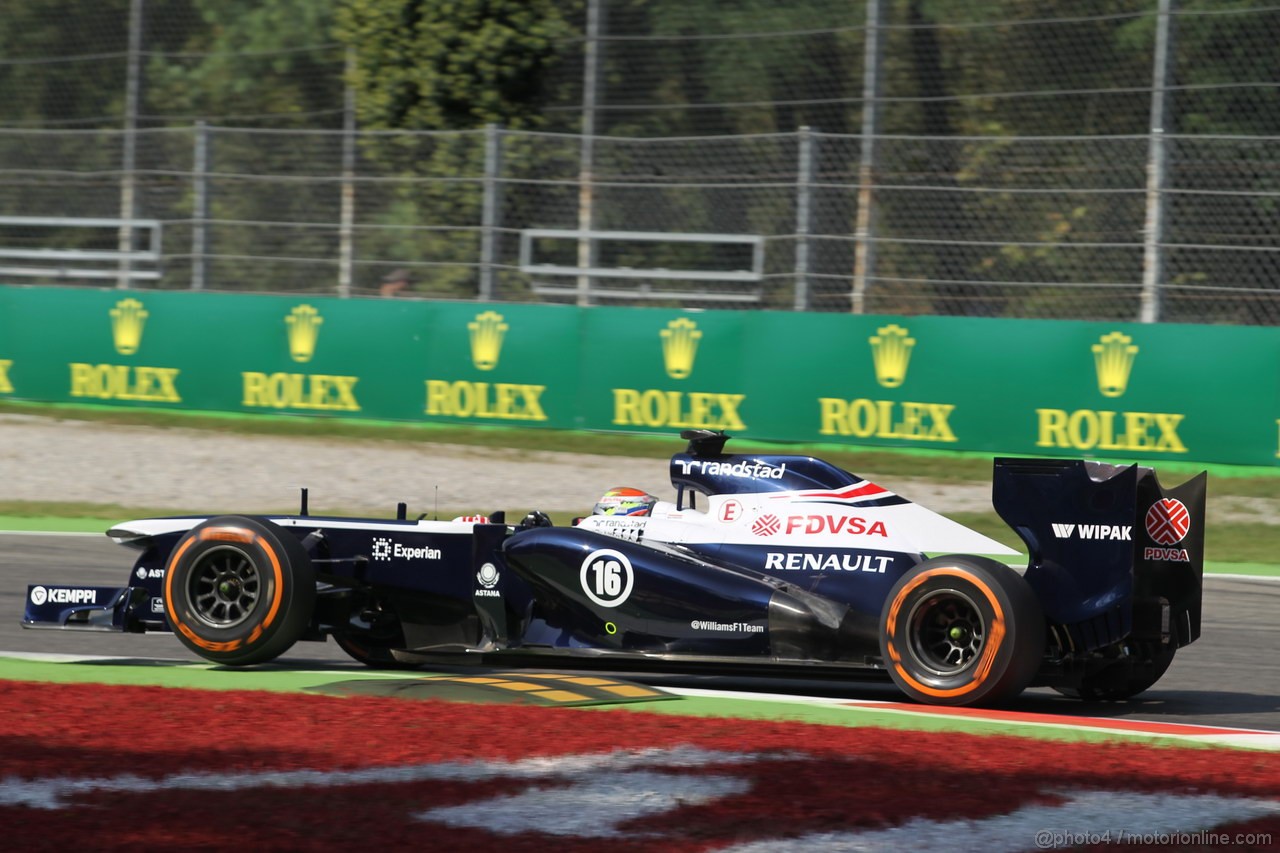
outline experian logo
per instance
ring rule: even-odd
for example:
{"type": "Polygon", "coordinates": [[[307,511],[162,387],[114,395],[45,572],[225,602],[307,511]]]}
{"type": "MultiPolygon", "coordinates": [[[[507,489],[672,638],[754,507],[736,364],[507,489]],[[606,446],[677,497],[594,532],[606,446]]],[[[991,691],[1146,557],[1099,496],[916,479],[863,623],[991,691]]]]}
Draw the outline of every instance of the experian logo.
{"type": "Polygon", "coordinates": [[[414,548],[404,546],[397,542],[393,546],[392,556],[396,558],[409,559],[418,559],[437,560],[441,559],[442,553],[440,549],[429,547],[418,547],[414,548]]]}

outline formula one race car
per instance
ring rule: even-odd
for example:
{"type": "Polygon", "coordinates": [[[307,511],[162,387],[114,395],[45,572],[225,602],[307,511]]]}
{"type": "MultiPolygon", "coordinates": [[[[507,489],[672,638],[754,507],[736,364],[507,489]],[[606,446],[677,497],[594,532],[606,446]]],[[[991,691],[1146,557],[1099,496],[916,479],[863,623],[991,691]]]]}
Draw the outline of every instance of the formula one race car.
{"type": "Polygon", "coordinates": [[[1163,675],[1176,651],[1200,634],[1205,475],[1166,490],[1148,468],[1046,459],[995,459],[994,508],[1027,545],[1028,566],[1019,571],[989,556],[1017,554],[1001,544],[817,458],[724,453],[725,434],[693,429],[682,434],[689,446],[669,463],[675,503],[618,496],[573,526],[557,527],[537,511],[510,525],[502,514],[449,521],[409,520],[401,503],[393,520],[309,516],[305,490],[298,516],[147,519],[120,524],[106,534],[139,552],[126,587],[29,586],[23,623],[25,627],[172,632],[195,653],[223,665],[250,665],[273,660],[299,640],[332,639],[353,658],[371,666],[460,664],[858,677],[887,674],[909,697],[928,704],[994,704],[1039,684],[1082,698],[1123,699],[1147,689],[1163,675]]]}

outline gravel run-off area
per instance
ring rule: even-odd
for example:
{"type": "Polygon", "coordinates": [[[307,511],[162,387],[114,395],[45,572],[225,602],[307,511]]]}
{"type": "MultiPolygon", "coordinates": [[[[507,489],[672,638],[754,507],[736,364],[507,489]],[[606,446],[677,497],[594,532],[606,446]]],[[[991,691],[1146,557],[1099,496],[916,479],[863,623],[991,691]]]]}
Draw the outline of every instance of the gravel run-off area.
{"type": "MultiPolygon", "coordinates": [[[[675,497],[662,459],[533,451],[413,442],[252,435],[199,429],[146,427],[0,413],[0,500],[76,502],[203,512],[286,512],[297,507],[300,487],[308,488],[311,512],[339,511],[391,515],[402,500],[413,515],[443,510],[507,511],[508,515],[533,509],[586,513],[604,491],[619,484],[641,488],[665,500],[675,497]]],[[[896,478],[856,472],[939,512],[990,510],[990,484],[943,484],[917,478],[896,478]]],[[[682,449],[682,443],[673,437],[673,452],[682,449]]]]}

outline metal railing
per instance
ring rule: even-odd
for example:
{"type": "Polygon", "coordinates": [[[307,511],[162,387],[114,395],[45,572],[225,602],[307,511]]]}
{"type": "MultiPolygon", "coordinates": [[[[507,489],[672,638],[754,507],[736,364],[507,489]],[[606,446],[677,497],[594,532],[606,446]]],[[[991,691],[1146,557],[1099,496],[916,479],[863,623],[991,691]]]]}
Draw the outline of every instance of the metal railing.
{"type": "Polygon", "coordinates": [[[0,278],[17,277],[57,282],[111,280],[123,287],[161,280],[162,246],[162,226],[159,220],[91,217],[25,216],[0,216],[0,278]],[[81,242],[92,246],[116,244],[116,249],[59,247],[81,242]],[[132,246],[138,234],[146,235],[143,248],[122,250],[119,245],[132,246]],[[36,238],[35,231],[44,231],[46,236],[36,238]]]}

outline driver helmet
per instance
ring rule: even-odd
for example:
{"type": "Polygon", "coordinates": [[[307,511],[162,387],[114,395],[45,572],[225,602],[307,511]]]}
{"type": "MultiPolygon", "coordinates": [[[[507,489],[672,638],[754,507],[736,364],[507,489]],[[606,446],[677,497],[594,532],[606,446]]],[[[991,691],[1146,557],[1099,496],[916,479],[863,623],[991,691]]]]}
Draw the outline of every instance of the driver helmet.
{"type": "Polygon", "coordinates": [[[645,516],[649,515],[657,499],[642,490],[629,487],[616,487],[607,491],[595,505],[592,510],[592,515],[623,516],[645,516]]]}

